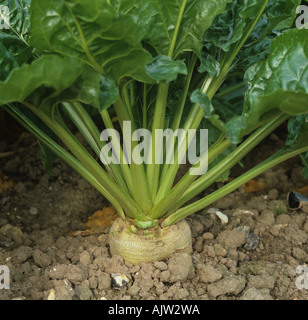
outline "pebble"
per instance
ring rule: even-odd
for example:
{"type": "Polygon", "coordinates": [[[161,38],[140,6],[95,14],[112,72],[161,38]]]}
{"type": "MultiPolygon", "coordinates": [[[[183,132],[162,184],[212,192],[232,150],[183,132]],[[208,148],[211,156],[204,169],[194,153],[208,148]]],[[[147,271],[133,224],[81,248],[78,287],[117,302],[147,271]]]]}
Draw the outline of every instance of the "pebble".
{"type": "Polygon", "coordinates": [[[274,276],[269,275],[265,273],[266,274],[258,275],[254,276],[254,275],[247,275],[249,286],[253,287],[257,289],[265,289],[263,288],[270,289],[274,289],[275,287],[276,281],[274,276]]]}
{"type": "Polygon", "coordinates": [[[241,300],[273,300],[273,299],[269,294],[264,292],[263,290],[259,290],[254,287],[247,289],[245,293],[242,295],[241,300]]]}
{"type": "Polygon", "coordinates": [[[154,261],[154,266],[161,271],[164,271],[168,269],[168,266],[165,262],[161,261],[156,261],[155,263],[154,261]]]}
{"type": "Polygon", "coordinates": [[[245,249],[249,251],[255,250],[258,246],[259,242],[259,238],[256,234],[252,233],[250,233],[244,246],[244,250],[245,249]]]}
{"type": "Polygon", "coordinates": [[[230,275],[230,276],[224,278],[214,283],[208,285],[208,292],[211,297],[215,298],[221,295],[230,294],[234,294],[236,295],[243,291],[244,287],[245,289],[246,282],[245,277],[241,276],[230,275]]]}
{"type": "Polygon", "coordinates": [[[23,240],[23,233],[21,229],[19,227],[11,225],[12,224],[6,224],[0,228],[0,235],[2,235],[7,237],[10,238],[5,240],[8,241],[14,241],[15,244],[20,245],[22,244],[23,240]]]}
{"type": "Polygon", "coordinates": [[[207,232],[202,235],[202,236],[204,240],[213,240],[214,239],[214,235],[212,234],[213,233],[207,232]]]}
{"type": "Polygon", "coordinates": [[[48,294],[47,299],[48,300],[52,301],[55,300],[56,300],[56,293],[54,289],[51,289],[48,294]]]}
{"type": "Polygon", "coordinates": [[[198,272],[200,279],[200,281],[207,284],[209,283],[213,283],[221,279],[223,275],[212,266],[210,265],[198,264],[197,267],[198,272]]]}
{"type": "Polygon", "coordinates": [[[126,275],[118,273],[113,273],[111,276],[112,280],[111,283],[113,288],[117,290],[122,290],[129,282],[129,280],[126,275]]]}
{"type": "Polygon", "coordinates": [[[45,268],[51,265],[52,263],[52,259],[45,253],[38,249],[35,249],[32,256],[33,256],[34,263],[38,266],[42,268],[45,268]]]}
{"type": "Polygon", "coordinates": [[[31,215],[37,215],[38,213],[38,208],[34,207],[31,207],[29,211],[31,215]]]}
{"type": "Polygon", "coordinates": [[[231,248],[235,249],[242,246],[246,241],[247,235],[247,229],[243,227],[239,228],[236,228],[232,230],[225,230],[218,235],[217,240],[219,244],[226,248],[231,248]]]}
{"type": "Polygon", "coordinates": [[[168,266],[170,273],[170,277],[169,282],[173,283],[178,281],[185,282],[193,268],[192,258],[191,255],[184,253],[175,253],[170,257],[169,261],[168,266]]]}

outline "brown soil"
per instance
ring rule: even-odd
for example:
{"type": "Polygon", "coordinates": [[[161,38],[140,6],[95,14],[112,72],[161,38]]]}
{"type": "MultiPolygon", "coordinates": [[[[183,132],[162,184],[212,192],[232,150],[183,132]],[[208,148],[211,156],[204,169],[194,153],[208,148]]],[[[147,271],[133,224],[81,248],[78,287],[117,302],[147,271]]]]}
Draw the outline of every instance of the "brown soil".
{"type": "MultiPolygon", "coordinates": [[[[0,195],[0,265],[8,265],[10,272],[10,289],[0,289],[0,300],[22,299],[33,300],[51,299],[72,300],[131,300],[208,300],[222,299],[235,300],[256,299],[269,300],[273,299],[308,300],[308,290],[296,288],[297,266],[308,264],[308,222],[307,209],[292,211],[287,208],[286,197],[288,191],[307,185],[307,180],[303,179],[300,173],[302,169],[299,159],[295,159],[271,170],[260,177],[267,187],[264,191],[248,193],[242,188],[212,205],[229,217],[229,222],[223,225],[216,215],[207,213],[208,208],[186,219],[191,226],[193,238],[193,254],[175,253],[168,260],[134,266],[126,262],[119,256],[110,256],[108,241],[109,227],[100,234],[85,236],[69,237],[68,232],[84,229],[86,220],[96,211],[109,205],[91,186],[59,160],[53,166],[53,176],[50,180],[41,164],[38,146],[33,144],[33,139],[29,138],[15,145],[0,142],[0,153],[16,151],[13,155],[0,159],[0,171],[14,181],[15,187],[0,195]],[[120,291],[112,287],[112,273],[122,273],[129,279],[129,283],[120,291]],[[257,248],[249,250],[246,237],[252,233],[257,235],[259,240],[257,248]]],[[[282,142],[273,135],[259,151],[254,152],[252,160],[244,162],[247,166],[282,142]]],[[[231,173],[236,175],[238,168],[231,173]]]]}

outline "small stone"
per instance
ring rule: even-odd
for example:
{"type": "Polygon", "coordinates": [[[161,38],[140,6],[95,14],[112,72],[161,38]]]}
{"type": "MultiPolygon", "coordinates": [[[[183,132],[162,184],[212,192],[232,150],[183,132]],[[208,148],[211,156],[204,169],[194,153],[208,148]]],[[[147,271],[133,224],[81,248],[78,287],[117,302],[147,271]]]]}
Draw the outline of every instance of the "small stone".
{"type": "Polygon", "coordinates": [[[165,262],[161,261],[156,261],[155,263],[154,261],[154,266],[161,271],[164,271],[168,269],[168,266],[165,262]]]}
{"type": "Polygon", "coordinates": [[[0,228],[0,235],[1,235],[5,236],[7,241],[9,240],[13,240],[17,245],[21,246],[23,242],[24,238],[22,230],[19,227],[11,225],[12,224],[6,224],[0,228]]]}
{"type": "Polygon", "coordinates": [[[112,280],[111,281],[113,288],[117,290],[121,290],[129,283],[129,279],[126,276],[126,275],[118,273],[113,273],[111,276],[112,280]]]}
{"type": "Polygon", "coordinates": [[[162,271],[160,275],[160,280],[163,282],[169,282],[170,280],[170,278],[171,274],[169,270],[165,270],[167,271],[162,271]]]}
{"type": "Polygon", "coordinates": [[[56,293],[54,289],[51,289],[48,294],[47,299],[48,300],[52,301],[55,300],[56,300],[56,293]]]}
{"type": "Polygon", "coordinates": [[[191,229],[197,233],[198,235],[202,234],[204,230],[204,226],[201,222],[197,220],[193,220],[192,222],[191,229]]]}
{"type": "Polygon", "coordinates": [[[193,267],[191,255],[184,253],[176,253],[171,256],[169,260],[168,267],[168,268],[170,272],[170,280],[169,280],[171,283],[179,281],[185,281],[187,278],[193,267]]]}
{"type": "Polygon", "coordinates": [[[65,278],[66,276],[68,266],[64,264],[60,264],[62,265],[57,265],[51,268],[48,273],[48,277],[51,279],[56,280],[60,280],[65,278]]]}
{"type": "Polygon", "coordinates": [[[38,213],[38,209],[35,207],[31,207],[29,211],[31,215],[37,215],[38,213]]]}
{"type": "Polygon", "coordinates": [[[218,256],[225,257],[227,253],[227,250],[219,244],[215,244],[214,247],[215,254],[218,256]]]}
{"type": "Polygon", "coordinates": [[[45,268],[51,265],[52,263],[52,259],[46,254],[40,250],[39,249],[35,249],[33,253],[33,257],[35,264],[36,264],[40,267],[45,268]]]}
{"type": "Polygon", "coordinates": [[[265,273],[266,274],[259,275],[253,276],[255,275],[248,275],[247,277],[249,282],[249,286],[253,287],[257,289],[265,289],[263,288],[270,289],[274,289],[276,281],[274,277],[265,273]]]}
{"type": "Polygon", "coordinates": [[[24,246],[22,246],[15,250],[15,251],[13,255],[14,259],[14,263],[15,262],[19,264],[26,262],[29,258],[31,258],[33,253],[33,249],[30,247],[24,246]]]}
{"type": "Polygon", "coordinates": [[[242,295],[241,300],[273,300],[273,298],[267,293],[262,292],[264,291],[259,290],[254,287],[247,289],[245,293],[242,295]]]}
{"type": "Polygon", "coordinates": [[[134,297],[137,296],[140,291],[141,288],[137,285],[139,284],[134,283],[128,290],[127,292],[130,296],[134,297]]]}
{"type": "Polygon", "coordinates": [[[209,245],[205,245],[203,249],[202,255],[203,254],[204,254],[208,256],[209,257],[214,258],[216,255],[215,251],[213,246],[209,245]]]}
{"type": "Polygon", "coordinates": [[[277,216],[276,219],[276,224],[279,224],[286,225],[290,223],[291,219],[290,215],[286,214],[281,214],[277,216]]]}
{"type": "Polygon", "coordinates": [[[244,250],[245,249],[249,251],[255,250],[258,246],[259,242],[259,238],[256,234],[252,233],[250,233],[244,246],[244,250]]]}
{"type": "Polygon", "coordinates": [[[220,233],[217,238],[218,243],[222,245],[223,247],[227,248],[231,248],[235,249],[242,246],[246,241],[246,230],[242,229],[237,228],[230,230],[226,230],[220,233]]]}
{"type": "Polygon", "coordinates": [[[269,210],[264,210],[258,218],[257,221],[261,224],[265,226],[271,226],[275,221],[275,216],[273,211],[269,210]]]}
{"type": "Polygon", "coordinates": [[[214,268],[213,266],[209,265],[198,264],[197,267],[198,273],[200,277],[200,281],[206,283],[206,284],[211,283],[213,283],[221,279],[222,277],[221,273],[214,268]]]}
{"type": "Polygon", "coordinates": [[[239,217],[246,216],[252,217],[256,214],[251,210],[237,209],[233,212],[233,216],[235,217],[239,217]]]}
{"type": "Polygon", "coordinates": [[[22,296],[18,297],[15,297],[10,300],[14,301],[21,300],[26,300],[26,297],[22,296]]]}
{"type": "Polygon", "coordinates": [[[86,276],[83,270],[78,267],[79,266],[73,265],[69,265],[67,269],[67,273],[66,275],[67,279],[75,285],[80,284],[84,279],[85,281],[86,276]]]}
{"type": "Polygon", "coordinates": [[[91,264],[92,260],[91,256],[88,251],[83,251],[80,255],[80,259],[79,257],[80,262],[83,266],[87,266],[91,264]]]}
{"type": "Polygon", "coordinates": [[[110,289],[111,287],[111,278],[109,274],[100,270],[98,270],[98,271],[96,274],[97,277],[96,277],[93,279],[92,278],[91,284],[92,288],[94,286],[99,287],[97,288],[101,290],[110,289]],[[97,280],[96,282],[94,279],[98,279],[97,280]],[[98,280],[98,284],[97,282],[98,280]]]}
{"type": "Polygon", "coordinates": [[[243,291],[244,287],[245,289],[246,282],[245,278],[242,276],[239,276],[231,275],[227,277],[222,279],[217,282],[208,285],[208,291],[209,295],[215,298],[221,295],[228,294],[232,294],[236,295],[243,291]]]}
{"type": "Polygon", "coordinates": [[[204,240],[213,240],[214,239],[214,235],[212,233],[208,232],[204,233],[202,237],[203,237],[204,240]]]}
{"type": "Polygon", "coordinates": [[[198,252],[201,252],[203,248],[203,240],[204,240],[200,235],[196,240],[194,244],[194,250],[198,252]]]}
{"type": "Polygon", "coordinates": [[[92,292],[88,286],[84,286],[80,285],[81,286],[76,286],[74,290],[76,294],[79,298],[81,300],[91,300],[92,296],[93,298],[93,294],[92,292]]]}
{"type": "Polygon", "coordinates": [[[73,297],[75,293],[69,282],[65,280],[56,280],[55,282],[54,280],[55,290],[55,294],[56,300],[73,300],[73,297]]]}
{"type": "Polygon", "coordinates": [[[295,258],[299,261],[303,262],[308,261],[308,255],[305,250],[302,249],[298,247],[294,247],[292,250],[293,256],[295,258]]]}

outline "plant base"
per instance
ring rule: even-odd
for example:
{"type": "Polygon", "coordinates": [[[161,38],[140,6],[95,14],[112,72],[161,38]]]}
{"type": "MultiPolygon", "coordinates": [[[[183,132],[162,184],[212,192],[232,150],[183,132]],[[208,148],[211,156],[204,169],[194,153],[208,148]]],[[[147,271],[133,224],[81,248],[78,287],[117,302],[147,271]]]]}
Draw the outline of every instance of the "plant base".
{"type": "Polygon", "coordinates": [[[121,255],[125,261],[132,263],[130,264],[138,265],[144,262],[153,262],[166,259],[171,254],[175,252],[182,252],[192,254],[192,242],[191,229],[185,220],[182,220],[176,224],[162,229],[160,227],[146,231],[150,234],[145,235],[143,230],[139,230],[135,233],[132,233],[129,222],[125,222],[119,218],[113,223],[110,232],[110,250],[112,255],[121,255]]]}

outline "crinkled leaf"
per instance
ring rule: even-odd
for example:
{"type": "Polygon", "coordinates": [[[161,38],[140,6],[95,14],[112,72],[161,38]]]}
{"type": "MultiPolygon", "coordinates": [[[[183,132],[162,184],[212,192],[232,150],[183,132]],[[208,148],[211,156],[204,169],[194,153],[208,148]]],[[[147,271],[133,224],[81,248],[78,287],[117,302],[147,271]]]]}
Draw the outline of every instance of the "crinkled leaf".
{"type": "Polygon", "coordinates": [[[63,58],[58,56],[48,55],[35,61],[30,65],[26,64],[19,68],[13,70],[8,78],[4,82],[0,82],[0,105],[3,105],[15,102],[23,102],[25,101],[43,109],[47,112],[51,113],[54,105],[60,101],[78,101],[95,106],[99,106],[98,100],[99,92],[99,74],[86,65],[76,59],[67,57],[63,58]]]}
{"type": "Polygon", "coordinates": [[[2,81],[6,79],[10,73],[13,68],[18,67],[18,64],[16,60],[12,54],[3,46],[1,42],[0,43],[0,81],[2,81]]]}
{"type": "Polygon", "coordinates": [[[213,126],[218,129],[220,133],[225,133],[226,129],[226,123],[231,119],[241,114],[239,110],[243,107],[238,102],[237,96],[231,93],[225,98],[216,97],[211,101],[208,96],[204,93],[197,89],[192,93],[191,98],[191,103],[197,103],[203,109],[204,113],[204,118],[208,120],[211,124],[213,126]]]}
{"type": "Polygon", "coordinates": [[[72,56],[93,66],[96,70],[117,80],[124,77],[132,77],[141,81],[150,81],[144,70],[144,66],[149,63],[152,59],[151,55],[142,47],[141,42],[144,35],[144,31],[130,16],[116,10],[108,0],[52,0],[32,0],[31,9],[31,43],[39,53],[58,53],[65,56],[72,56]]]}
{"type": "Polygon", "coordinates": [[[305,30],[292,29],[285,32],[273,41],[270,55],[266,61],[255,64],[247,71],[246,76],[247,90],[245,96],[244,115],[230,120],[227,125],[227,136],[233,143],[238,143],[245,134],[247,134],[257,126],[259,122],[276,112],[284,112],[291,115],[298,115],[308,112],[308,44],[306,32],[305,30]]]}
{"type": "Polygon", "coordinates": [[[204,33],[211,25],[216,16],[224,12],[226,4],[232,0],[218,0],[214,1],[210,0],[166,0],[162,1],[152,0],[145,1],[139,0],[130,1],[129,0],[118,2],[120,9],[127,10],[130,15],[143,26],[146,31],[145,40],[156,50],[159,55],[168,55],[176,30],[179,21],[178,33],[175,38],[175,43],[172,57],[177,57],[182,51],[193,51],[200,57],[202,41],[204,33]],[[131,3],[128,6],[127,2],[131,3]]]}
{"type": "MultiPolygon", "coordinates": [[[[211,43],[216,47],[220,48],[226,52],[230,50],[232,45],[239,41],[244,36],[247,29],[258,17],[258,13],[266,1],[254,0],[249,1],[243,0],[236,0],[230,3],[224,13],[216,18],[212,26],[205,34],[205,41],[211,43]]],[[[296,7],[300,4],[300,0],[283,0],[279,1],[275,0],[270,0],[267,5],[260,19],[259,19],[246,44],[252,44],[263,40],[265,36],[270,34],[274,31],[276,31],[291,27],[295,17],[296,17],[296,7]]]]}
{"type": "MultiPolygon", "coordinates": [[[[269,53],[270,44],[280,30],[291,27],[296,15],[296,9],[301,0],[285,0],[279,1],[273,0],[269,0],[263,13],[259,18],[259,13],[266,1],[253,0],[249,1],[241,0],[236,0],[228,5],[224,13],[216,18],[211,28],[205,34],[205,41],[203,51],[203,55],[205,55],[209,61],[218,61],[215,65],[219,68],[224,56],[221,52],[221,50],[227,54],[231,55],[238,45],[246,36],[248,31],[253,28],[234,61],[232,68],[239,72],[244,73],[250,65],[256,62],[266,58],[269,53]]],[[[208,68],[204,70],[208,72],[212,75],[215,70],[208,61],[206,65],[203,60],[201,64],[208,68]]],[[[203,72],[202,68],[198,72],[203,72]]]]}
{"type": "Polygon", "coordinates": [[[30,15],[29,11],[31,2],[31,0],[2,0],[0,4],[9,7],[9,23],[10,29],[0,30],[0,33],[8,34],[16,36],[26,42],[28,40],[29,36],[30,15]]]}
{"type": "Polygon", "coordinates": [[[187,75],[187,69],[185,64],[184,61],[179,60],[175,61],[170,58],[170,57],[164,55],[160,55],[156,57],[155,57],[151,63],[147,65],[145,69],[148,75],[157,82],[163,81],[168,83],[175,80],[179,74],[187,75]]]}
{"type": "MultiPolygon", "coordinates": [[[[20,65],[29,60],[32,55],[32,48],[28,45],[29,33],[30,16],[29,14],[30,0],[4,0],[0,4],[9,7],[9,23],[10,29],[0,29],[0,35],[1,55],[6,51],[5,56],[9,53],[15,62],[16,62],[20,65]],[[4,51],[3,46],[5,49],[4,51]]],[[[12,65],[12,59],[11,62],[6,65],[2,60],[0,63],[0,69],[6,68],[6,73],[12,65]]],[[[4,76],[3,73],[0,77],[0,80],[4,80],[4,76]]]]}
{"type": "Polygon", "coordinates": [[[290,147],[295,144],[305,123],[305,117],[302,115],[298,115],[300,116],[292,117],[288,122],[288,136],[286,142],[286,146],[289,147],[290,147]]]}
{"type": "MultiPolygon", "coordinates": [[[[286,149],[290,149],[299,148],[304,146],[308,146],[308,112],[307,114],[294,117],[290,118],[289,122],[288,123],[288,132],[289,132],[286,143],[286,149]]],[[[308,152],[306,152],[300,155],[304,166],[303,174],[305,178],[308,178],[308,152]]]]}

